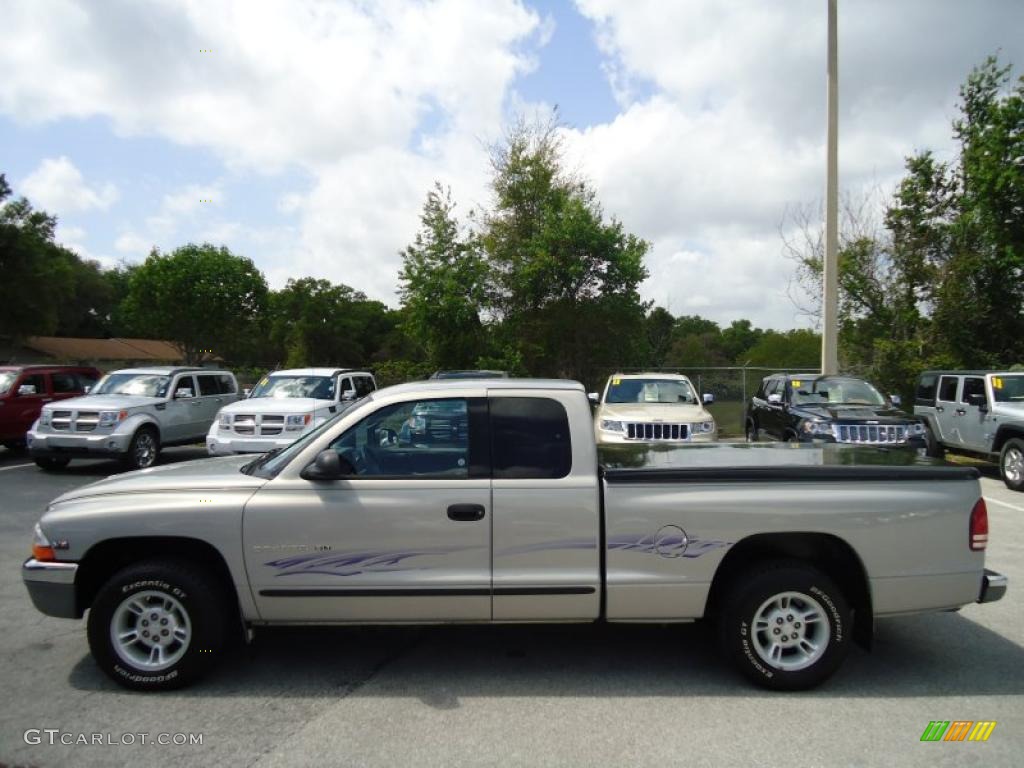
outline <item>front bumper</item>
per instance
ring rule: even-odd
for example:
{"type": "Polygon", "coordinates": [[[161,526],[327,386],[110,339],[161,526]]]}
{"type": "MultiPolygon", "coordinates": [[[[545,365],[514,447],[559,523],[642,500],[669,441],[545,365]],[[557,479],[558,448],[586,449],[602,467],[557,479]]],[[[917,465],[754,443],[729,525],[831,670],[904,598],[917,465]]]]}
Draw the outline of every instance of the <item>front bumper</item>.
{"type": "Polygon", "coordinates": [[[619,444],[646,445],[659,444],[679,446],[697,443],[709,443],[718,441],[717,430],[707,433],[690,434],[686,439],[678,440],[628,438],[622,433],[597,429],[595,433],[597,444],[619,444]]]}
{"type": "Polygon", "coordinates": [[[30,557],[22,566],[22,577],[31,599],[36,609],[47,615],[60,618],[81,618],[82,612],[78,609],[75,582],[78,567],[78,563],[56,562],[43,562],[30,557]]]}
{"type": "Polygon", "coordinates": [[[1006,576],[989,569],[985,569],[983,576],[980,592],[977,601],[979,603],[986,603],[998,601],[1003,597],[1007,589],[1008,581],[1006,576]]]}
{"type": "Polygon", "coordinates": [[[100,434],[57,433],[30,431],[27,436],[27,443],[30,454],[34,457],[60,457],[89,456],[93,457],[110,456],[126,453],[133,434],[121,434],[112,432],[100,434]]]}
{"type": "Polygon", "coordinates": [[[258,437],[207,435],[206,442],[208,453],[214,456],[221,456],[251,453],[265,453],[278,448],[286,447],[300,437],[302,433],[293,433],[285,437],[258,437]]]}

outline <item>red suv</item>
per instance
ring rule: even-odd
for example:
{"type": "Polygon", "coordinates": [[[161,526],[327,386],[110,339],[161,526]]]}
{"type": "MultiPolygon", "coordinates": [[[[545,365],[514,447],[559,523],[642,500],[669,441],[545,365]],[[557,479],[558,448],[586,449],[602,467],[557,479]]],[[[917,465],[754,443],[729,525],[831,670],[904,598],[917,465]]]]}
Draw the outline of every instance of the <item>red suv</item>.
{"type": "Polygon", "coordinates": [[[24,446],[25,434],[38,417],[44,403],[81,396],[101,378],[101,374],[96,368],[76,366],[0,366],[0,443],[10,450],[15,450],[24,446]]]}

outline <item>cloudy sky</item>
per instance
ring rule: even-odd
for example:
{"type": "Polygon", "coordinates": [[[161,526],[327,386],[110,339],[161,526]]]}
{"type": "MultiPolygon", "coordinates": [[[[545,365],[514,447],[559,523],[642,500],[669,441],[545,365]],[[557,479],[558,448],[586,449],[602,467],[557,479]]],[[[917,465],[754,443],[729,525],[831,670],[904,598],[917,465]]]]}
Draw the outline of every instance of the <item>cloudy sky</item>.
{"type": "MultiPolygon", "coordinates": [[[[569,162],[594,183],[606,212],[652,243],[644,294],[678,314],[700,314],[725,323],[742,316],[779,329],[804,324],[785,295],[791,266],[782,256],[779,229],[788,207],[818,201],[824,189],[825,0],[576,0],[267,0],[0,0],[5,36],[0,55],[0,166],[14,189],[59,218],[58,238],[82,255],[109,264],[142,260],[153,245],[166,250],[189,241],[213,241],[254,259],[274,288],[305,274],[342,281],[394,306],[398,252],[414,235],[423,198],[435,179],[451,185],[462,212],[488,203],[486,147],[512,118],[559,106],[569,162]]],[[[1024,3],[1014,0],[840,0],[840,172],[842,189],[893,188],[907,154],[927,147],[949,158],[958,87],[970,69],[994,51],[1024,73],[1024,3]]]]}

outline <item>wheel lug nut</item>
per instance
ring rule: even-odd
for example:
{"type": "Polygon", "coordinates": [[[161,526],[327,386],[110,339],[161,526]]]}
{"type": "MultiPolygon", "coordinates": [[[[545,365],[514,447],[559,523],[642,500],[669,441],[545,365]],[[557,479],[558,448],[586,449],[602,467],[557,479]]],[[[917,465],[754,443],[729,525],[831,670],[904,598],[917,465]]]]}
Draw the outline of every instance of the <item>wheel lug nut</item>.
{"type": "Polygon", "coordinates": [[[154,612],[153,614],[152,612],[150,618],[155,621],[158,617],[158,614],[154,612]]]}
{"type": "Polygon", "coordinates": [[[773,633],[777,635],[780,634],[781,630],[779,628],[775,628],[773,631],[773,633]]]}
{"type": "Polygon", "coordinates": [[[149,636],[149,632],[144,630],[142,633],[142,636],[148,638],[149,636]]]}
{"type": "Polygon", "coordinates": [[[169,631],[165,629],[161,631],[161,635],[166,636],[170,635],[169,634],[169,631]]]}
{"type": "Polygon", "coordinates": [[[801,624],[800,622],[796,622],[794,625],[794,626],[796,629],[800,629],[801,628],[801,624]]]}
{"type": "Polygon", "coordinates": [[[791,622],[795,619],[794,618],[792,615],[788,615],[787,617],[787,621],[791,622]]]}
{"type": "Polygon", "coordinates": [[[783,622],[783,620],[781,616],[776,619],[777,624],[781,625],[783,622]]]}
{"type": "Polygon", "coordinates": [[[142,620],[141,624],[144,626],[148,626],[149,624],[150,623],[146,620],[142,620]]]}
{"type": "Polygon", "coordinates": [[[160,620],[160,624],[164,626],[166,626],[168,623],[168,619],[164,618],[160,620]]]}

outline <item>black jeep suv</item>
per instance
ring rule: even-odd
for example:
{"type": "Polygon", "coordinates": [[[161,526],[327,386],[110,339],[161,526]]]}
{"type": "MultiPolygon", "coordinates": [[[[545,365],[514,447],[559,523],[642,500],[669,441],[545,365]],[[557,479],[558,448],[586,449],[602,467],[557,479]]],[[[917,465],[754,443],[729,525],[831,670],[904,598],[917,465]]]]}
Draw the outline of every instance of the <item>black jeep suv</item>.
{"type": "Polygon", "coordinates": [[[845,376],[829,376],[779,373],[764,378],[757,392],[748,405],[745,420],[745,430],[748,442],[764,438],[783,441],[824,442],[915,449],[926,449],[926,429],[922,421],[896,408],[900,404],[897,396],[886,398],[866,380],[845,376]]]}

